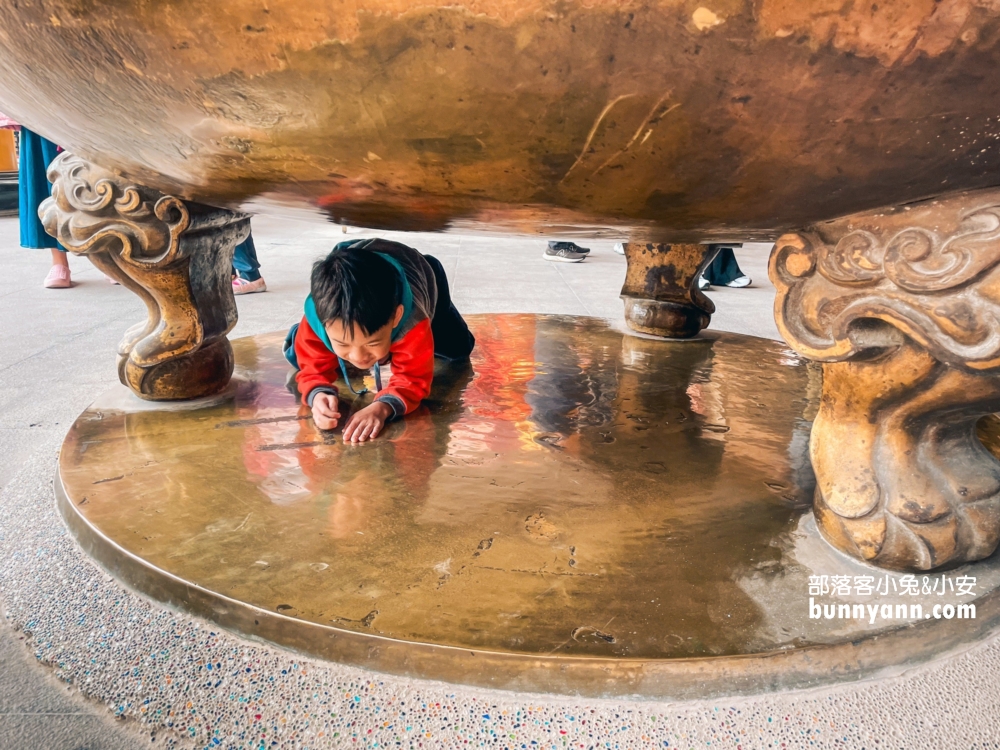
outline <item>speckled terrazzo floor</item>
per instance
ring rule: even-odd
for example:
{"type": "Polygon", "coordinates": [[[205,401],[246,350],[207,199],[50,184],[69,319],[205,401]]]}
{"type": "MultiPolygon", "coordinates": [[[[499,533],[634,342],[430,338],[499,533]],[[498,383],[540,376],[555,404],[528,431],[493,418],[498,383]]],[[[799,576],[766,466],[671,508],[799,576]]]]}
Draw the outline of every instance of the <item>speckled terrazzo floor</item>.
{"type": "MultiPolygon", "coordinates": [[[[1000,642],[996,639],[893,678],[814,691],[697,703],[606,702],[466,689],[444,684],[385,677],[361,670],[300,659],[293,654],[235,638],[200,621],[168,611],[124,589],[80,551],[57,515],[51,485],[62,429],[55,426],[33,444],[32,453],[0,494],[0,590],[9,624],[22,632],[36,658],[91,699],[126,718],[157,746],[245,748],[458,748],[481,747],[510,748],[983,748],[1000,746],[1000,642]]],[[[247,320],[273,329],[273,315],[263,315],[270,294],[240,303],[247,320]]],[[[60,397],[57,390],[38,397],[54,404],[60,397]]],[[[23,747],[54,748],[43,739],[23,747]]],[[[107,386],[93,383],[94,396],[107,386]]]]}

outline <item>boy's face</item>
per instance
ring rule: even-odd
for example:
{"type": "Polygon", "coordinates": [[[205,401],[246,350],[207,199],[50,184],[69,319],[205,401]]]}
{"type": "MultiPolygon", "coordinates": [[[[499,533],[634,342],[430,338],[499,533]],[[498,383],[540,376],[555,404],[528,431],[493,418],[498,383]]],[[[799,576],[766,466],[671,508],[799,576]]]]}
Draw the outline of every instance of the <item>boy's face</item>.
{"type": "Polygon", "coordinates": [[[327,322],[325,327],[335,354],[360,369],[368,369],[388,355],[391,345],[391,334],[394,327],[400,322],[404,310],[403,306],[399,305],[393,318],[385,325],[376,331],[365,334],[356,323],[351,329],[346,328],[341,320],[337,319],[327,322]]]}

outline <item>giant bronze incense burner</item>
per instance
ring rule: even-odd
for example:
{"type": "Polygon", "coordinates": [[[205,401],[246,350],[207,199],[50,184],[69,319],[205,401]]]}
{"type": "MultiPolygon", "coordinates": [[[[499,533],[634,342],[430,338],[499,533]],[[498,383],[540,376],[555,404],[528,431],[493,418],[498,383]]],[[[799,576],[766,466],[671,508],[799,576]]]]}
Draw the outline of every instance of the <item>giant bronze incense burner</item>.
{"type": "Polygon", "coordinates": [[[715,241],[781,237],[772,261],[779,325],[797,351],[825,363],[824,401],[811,438],[821,529],[838,548],[879,565],[926,570],[989,556],[1000,538],[1000,467],[973,435],[977,418],[1000,407],[997,291],[1000,287],[1000,122],[995,113],[1000,94],[1000,4],[993,0],[882,0],[875,4],[824,0],[582,1],[474,0],[454,6],[416,0],[329,2],[313,0],[136,1],[22,0],[0,6],[0,109],[69,149],[52,167],[53,199],[42,208],[47,229],[147,300],[149,320],[128,332],[119,350],[122,380],[146,400],[186,399],[222,389],[234,362],[226,335],[236,320],[228,279],[232,247],[248,231],[245,210],[275,210],[292,202],[311,206],[333,221],[399,229],[526,228],[561,237],[611,230],[629,236],[626,318],[633,329],[664,336],[692,336],[707,324],[713,305],[692,286],[715,241]]]}

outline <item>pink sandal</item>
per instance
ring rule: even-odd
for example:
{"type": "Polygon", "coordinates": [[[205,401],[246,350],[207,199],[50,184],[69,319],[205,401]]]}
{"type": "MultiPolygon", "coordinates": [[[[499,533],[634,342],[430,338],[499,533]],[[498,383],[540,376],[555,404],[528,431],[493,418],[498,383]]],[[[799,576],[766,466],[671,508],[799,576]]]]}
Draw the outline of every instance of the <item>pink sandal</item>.
{"type": "Polygon", "coordinates": [[[70,288],[72,285],[70,269],[66,266],[56,264],[52,266],[43,283],[44,288],[56,289],[70,288]]]}
{"type": "Polygon", "coordinates": [[[250,281],[237,277],[232,280],[233,290],[234,294],[238,295],[265,292],[266,290],[266,285],[262,277],[254,281],[250,281]]]}

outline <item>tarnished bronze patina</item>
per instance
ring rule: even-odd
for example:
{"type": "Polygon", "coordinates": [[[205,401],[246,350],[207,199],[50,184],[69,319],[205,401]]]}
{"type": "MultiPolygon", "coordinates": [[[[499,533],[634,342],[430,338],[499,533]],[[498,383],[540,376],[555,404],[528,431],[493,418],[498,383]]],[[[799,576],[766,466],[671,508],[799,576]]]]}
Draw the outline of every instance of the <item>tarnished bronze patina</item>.
{"type": "MultiPolygon", "coordinates": [[[[340,434],[319,432],[287,383],[280,333],[233,341],[238,371],[230,391],[200,402],[164,405],[140,402],[123,389],[102,397],[81,415],[66,438],[60,461],[61,509],[81,543],[127,583],[162,601],[241,632],[319,656],[386,671],[488,686],[596,695],[711,696],[819,684],[918,661],[988,633],[999,620],[1000,564],[977,565],[976,620],[828,620],[809,617],[810,575],[871,575],[873,570],[834,551],[820,539],[807,509],[814,489],[805,440],[818,395],[816,373],[779,343],[723,333],[684,343],[622,335],[600,320],[552,316],[470,316],[478,344],[470,367],[439,366],[431,399],[370,444],[345,445],[340,434]]],[[[902,600],[907,604],[953,602],[933,595],[902,600]]]]}
{"type": "Polygon", "coordinates": [[[952,191],[996,185],[1000,171],[998,131],[1000,8],[994,0],[885,0],[846,4],[838,0],[471,0],[458,4],[418,0],[220,0],[216,2],[115,0],[8,0],[0,4],[0,110],[93,163],[122,172],[131,181],[189,200],[233,207],[258,195],[304,200],[338,221],[385,228],[508,227],[555,233],[615,226],[635,239],[666,242],[767,237],[821,220],[952,191]]]}
{"type": "Polygon", "coordinates": [[[1000,408],[1000,191],[990,189],[829,222],[780,238],[771,259],[771,276],[777,288],[776,316],[782,335],[800,354],[824,362],[823,400],[812,431],[811,458],[818,480],[816,508],[820,528],[840,550],[892,568],[925,570],[991,556],[1000,540],[1000,464],[976,437],[976,421],[1000,408]]]}
{"type": "Polygon", "coordinates": [[[47,175],[53,184],[52,197],[44,202],[39,212],[46,230],[72,252],[89,257],[99,269],[139,296],[147,306],[147,320],[130,328],[118,348],[118,378],[142,398],[153,400],[183,400],[212,394],[226,388],[233,370],[233,350],[226,336],[236,323],[237,313],[230,279],[234,247],[249,234],[249,217],[245,214],[186,202],[126,181],[65,152],[54,160],[47,175]]]}
{"type": "Polygon", "coordinates": [[[711,315],[715,310],[714,304],[697,286],[698,279],[716,254],[716,249],[707,245],[689,244],[675,244],[671,245],[629,242],[625,244],[625,253],[628,264],[626,277],[621,294],[625,308],[625,318],[629,327],[638,332],[671,338],[690,338],[708,326],[711,315]]]}

